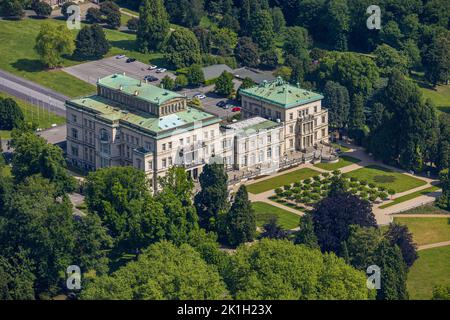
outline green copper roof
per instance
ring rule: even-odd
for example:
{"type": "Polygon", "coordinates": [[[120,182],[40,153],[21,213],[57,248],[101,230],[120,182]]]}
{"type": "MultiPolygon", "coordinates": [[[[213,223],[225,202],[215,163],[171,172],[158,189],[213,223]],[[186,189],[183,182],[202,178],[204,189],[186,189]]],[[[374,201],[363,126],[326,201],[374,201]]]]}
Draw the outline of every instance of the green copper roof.
{"type": "Polygon", "coordinates": [[[101,96],[95,95],[88,97],[67,101],[68,104],[95,114],[97,118],[110,122],[118,121],[122,125],[128,125],[149,133],[157,138],[163,138],[171,135],[173,131],[177,129],[184,130],[188,130],[194,127],[194,124],[198,122],[199,127],[221,122],[221,120],[215,116],[198,109],[188,107],[186,110],[180,111],[175,113],[160,117],[147,113],[134,111],[122,110],[118,104],[101,96]]]}
{"type": "Polygon", "coordinates": [[[296,87],[285,82],[280,78],[276,78],[278,79],[272,82],[264,82],[257,86],[241,90],[240,92],[242,95],[265,101],[266,102],[274,104],[284,108],[290,108],[315,101],[325,98],[322,95],[296,87]]]}
{"type": "Polygon", "coordinates": [[[133,95],[137,94],[136,98],[138,98],[152,103],[158,105],[160,105],[172,99],[177,98],[182,98],[183,96],[174,92],[157,87],[140,80],[135,79],[121,74],[114,74],[98,80],[98,84],[107,88],[116,90],[120,90],[125,93],[129,95],[133,95]]]}

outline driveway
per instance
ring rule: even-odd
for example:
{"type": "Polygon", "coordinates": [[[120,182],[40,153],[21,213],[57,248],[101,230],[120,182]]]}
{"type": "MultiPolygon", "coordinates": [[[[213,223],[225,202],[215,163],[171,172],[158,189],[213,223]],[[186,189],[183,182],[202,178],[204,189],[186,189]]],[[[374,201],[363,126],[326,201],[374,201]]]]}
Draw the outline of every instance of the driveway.
{"type": "Polygon", "coordinates": [[[151,75],[156,77],[159,80],[150,83],[154,85],[158,85],[161,79],[167,76],[172,78],[176,78],[175,75],[169,72],[158,73],[154,70],[147,70],[149,65],[138,61],[127,63],[127,57],[118,60],[115,56],[103,59],[89,62],[66,68],[63,68],[63,71],[91,84],[95,85],[98,79],[117,73],[118,74],[125,74],[133,78],[142,79],[147,75],[151,75]]]}

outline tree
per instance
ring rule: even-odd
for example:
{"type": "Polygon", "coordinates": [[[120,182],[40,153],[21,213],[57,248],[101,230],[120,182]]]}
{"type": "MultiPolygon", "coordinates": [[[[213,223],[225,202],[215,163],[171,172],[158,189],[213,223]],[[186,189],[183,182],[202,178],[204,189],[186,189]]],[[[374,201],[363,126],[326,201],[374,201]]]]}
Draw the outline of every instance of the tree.
{"type": "Polygon", "coordinates": [[[24,120],[24,116],[22,111],[16,101],[10,98],[0,98],[0,130],[11,130],[20,127],[24,120]]]}
{"type": "Polygon", "coordinates": [[[200,86],[205,82],[204,73],[201,66],[197,64],[193,64],[195,65],[190,66],[187,71],[187,77],[189,85],[196,87],[200,86]]]}
{"type": "Polygon", "coordinates": [[[164,50],[166,59],[175,69],[182,68],[196,64],[201,62],[201,57],[199,45],[198,41],[193,32],[187,29],[183,29],[179,28],[172,32],[170,36],[166,46],[164,50]]]}
{"type": "Polygon", "coordinates": [[[86,204],[90,212],[96,213],[101,219],[104,224],[109,230],[112,237],[116,240],[125,239],[128,225],[127,221],[132,215],[132,205],[133,200],[137,201],[149,193],[148,182],[143,172],[131,167],[112,167],[98,170],[89,174],[86,180],[84,189],[86,198],[85,199],[86,204]]]}
{"type": "Polygon", "coordinates": [[[200,48],[201,53],[205,53],[207,54],[211,53],[212,41],[212,34],[210,30],[205,28],[200,27],[196,27],[192,29],[192,30],[197,38],[198,42],[199,42],[200,48]]]}
{"type": "Polygon", "coordinates": [[[265,224],[263,226],[264,231],[260,236],[261,238],[278,239],[286,239],[288,235],[286,231],[278,224],[278,220],[277,216],[272,216],[269,221],[265,224]]]}
{"type": "Polygon", "coordinates": [[[238,60],[242,65],[250,67],[256,67],[259,63],[259,49],[255,43],[248,37],[243,37],[239,39],[237,46],[235,50],[235,55],[238,60]]]}
{"type": "Polygon", "coordinates": [[[322,251],[333,251],[339,254],[341,243],[347,239],[349,234],[349,226],[353,224],[365,227],[376,227],[376,221],[369,202],[349,193],[339,193],[326,198],[316,203],[312,212],[315,233],[322,251]]]}
{"type": "Polygon", "coordinates": [[[166,75],[161,81],[161,82],[160,86],[165,89],[170,90],[174,90],[175,88],[175,80],[170,77],[166,75]]]}
{"type": "Polygon", "coordinates": [[[41,58],[41,61],[50,68],[54,68],[62,65],[62,55],[71,55],[75,48],[73,40],[70,33],[67,32],[62,28],[60,26],[48,23],[44,23],[41,27],[41,29],[36,39],[35,49],[41,58]]]}
{"type": "Polygon", "coordinates": [[[375,260],[376,258],[374,253],[380,244],[383,239],[383,237],[379,229],[375,227],[361,227],[357,225],[351,225],[349,228],[349,234],[348,238],[345,242],[346,244],[349,257],[349,264],[357,269],[362,271],[366,271],[368,267],[375,264],[375,260]]]}
{"type": "Polygon", "coordinates": [[[417,246],[413,240],[413,236],[406,225],[402,225],[394,223],[391,223],[388,230],[386,231],[385,236],[386,238],[392,246],[398,246],[401,251],[403,259],[407,267],[410,268],[418,258],[417,250],[417,246]]]}
{"type": "Polygon", "coordinates": [[[254,211],[248,198],[248,194],[245,185],[242,185],[237,192],[232,205],[225,218],[226,231],[225,231],[227,242],[234,247],[246,242],[253,241],[256,233],[256,219],[254,211]]]}
{"type": "Polygon", "coordinates": [[[450,173],[449,169],[445,169],[440,171],[439,176],[440,182],[442,186],[442,193],[440,197],[438,198],[436,202],[438,206],[446,210],[450,210],[450,173]]]}
{"type": "Polygon", "coordinates": [[[423,101],[422,95],[417,86],[398,72],[399,71],[393,71],[387,85],[380,93],[380,97],[376,100],[382,103],[385,107],[384,115],[380,126],[370,134],[368,148],[375,156],[388,163],[399,165],[403,168],[410,170],[421,171],[424,163],[431,160],[436,152],[434,147],[437,145],[438,123],[435,108],[429,101],[423,101]]]}
{"type": "Polygon", "coordinates": [[[140,51],[145,52],[158,50],[169,32],[169,17],[165,8],[163,0],[142,0],[139,12],[139,22],[136,41],[140,51]]]}
{"type": "Polygon", "coordinates": [[[99,8],[92,7],[87,10],[87,11],[85,19],[90,23],[101,23],[103,20],[102,13],[99,8]]]}
{"type": "Polygon", "coordinates": [[[120,11],[112,11],[107,14],[105,21],[106,22],[108,27],[112,29],[118,29],[121,25],[121,15],[120,11]]]}
{"type": "Polygon", "coordinates": [[[250,27],[249,31],[252,39],[257,44],[260,49],[264,51],[269,49],[273,46],[275,35],[273,28],[273,24],[272,17],[269,11],[265,10],[262,10],[256,13],[255,13],[253,17],[250,21],[250,27]]]}
{"type": "Polygon", "coordinates": [[[90,26],[86,26],[81,29],[77,36],[76,42],[76,48],[74,54],[84,59],[89,58],[101,58],[109,51],[110,45],[106,38],[105,34],[102,27],[96,24],[90,26]]]}
{"type": "Polygon", "coordinates": [[[69,13],[68,11],[69,7],[76,5],[74,6],[78,5],[77,4],[71,1],[67,2],[65,2],[61,7],[61,13],[64,17],[65,20],[67,20],[72,12],[69,13]]]}
{"type": "Polygon", "coordinates": [[[178,90],[183,88],[187,86],[188,86],[189,82],[188,78],[183,74],[181,74],[177,76],[175,80],[175,88],[178,90]]]}
{"type": "Polygon", "coordinates": [[[286,25],[286,23],[283,12],[279,7],[273,7],[271,11],[273,23],[273,27],[275,34],[281,34],[284,32],[286,25]]]}
{"type": "Polygon", "coordinates": [[[204,0],[165,0],[165,6],[168,12],[173,23],[182,25],[186,27],[191,28],[198,25],[201,19],[204,14],[204,0]]]}
{"type": "Polygon", "coordinates": [[[263,68],[272,69],[276,68],[277,67],[279,62],[278,55],[278,54],[275,48],[271,48],[271,49],[265,51],[261,53],[260,58],[260,64],[263,68]]]}
{"type": "Polygon", "coordinates": [[[323,105],[328,109],[329,115],[329,124],[331,128],[341,129],[346,127],[348,123],[349,114],[350,106],[350,102],[348,90],[343,86],[338,83],[328,80],[324,88],[324,97],[323,105]]]}
{"type": "Polygon", "coordinates": [[[309,35],[307,29],[300,27],[294,26],[296,27],[288,27],[285,32],[285,41],[283,47],[284,56],[286,57],[290,55],[298,59],[302,59],[309,54],[307,54],[307,49],[311,48],[312,42],[309,35]]]}
{"type": "Polygon", "coordinates": [[[387,240],[382,240],[375,252],[375,264],[382,270],[381,275],[381,286],[380,290],[377,290],[377,300],[408,300],[408,293],[406,287],[407,273],[407,269],[400,250],[397,246],[391,246],[387,240]]]}
{"type": "Polygon", "coordinates": [[[217,49],[219,55],[224,56],[230,56],[233,52],[238,42],[238,38],[237,34],[233,31],[227,28],[216,28],[212,34],[212,41],[214,45],[217,49]]]}
{"type": "Polygon", "coordinates": [[[349,119],[348,121],[349,137],[353,138],[358,144],[362,144],[363,141],[366,135],[365,124],[364,103],[364,99],[360,94],[355,94],[352,100],[349,119]]]}
{"type": "Polygon", "coordinates": [[[32,7],[38,17],[42,18],[46,18],[50,16],[52,11],[52,10],[51,6],[48,3],[41,1],[34,3],[32,7]]]}
{"type": "Polygon", "coordinates": [[[327,4],[325,6],[324,25],[326,32],[328,43],[333,46],[334,49],[341,51],[346,51],[348,46],[347,40],[350,27],[350,18],[349,9],[347,4],[347,0],[337,0],[333,1],[327,1],[327,4]]]}
{"type": "Polygon", "coordinates": [[[168,242],[163,242],[152,245],[141,253],[137,261],[129,263],[109,276],[96,277],[82,292],[81,299],[96,299],[153,300],[158,299],[175,300],[196,299],[200,300],[215,299],[224,299],[229,296],[226,287],[214,266],[207,264],[191,246],[184,244],[178,247],[168,242]]]}
{"type": "Polygon", "coordinates": [[[448,83],[450,76],[450,45],[449,32],[441,34],[434,37],[430,45],[426,49],[423,56],[423,65],[425,69],[425,78],[429,81],[435,86],[440,83],[448,83]]]}
{"type": "Polygon", "coordinates": [[[305,214],[304,216],[300,217],[300,223],[299,225],[300,229],[296,235],[295,242],[295,244],[302,244],[312,249],[318,249],[319,247],[317,237],[314,232],[314,228],[312,216],[311,214],[305,214]]]}
{"type": "Polygon", "coordinates": [[[384,43],[392,47],[396,48],[400,48],[404,36],[402,33],[397,22],[393,20],[389,20],[383,27],[380,32],[380,40],[384,43]]]}
{"type": "Polygon", "coordinates": [[[376,56],[376,62],[381,72],[381,76],[389,76],[393,69],[396,69],[405,74],[407,73],[407,69],[408,61],[406,56],[399,52],[395,49],[385,44],[378,46],[374,53],[376,56]]]}
{"type": "Polygon", "coordinates": [[[32,272],[32,263],[26,256],[26,252],[20,251],[9,257],[4,257],[0,254],[0,300],[34,300],[35,297],[34,286],[35,277],[32,272]]]}
{"type": "Polygon", "coordinates": [[[139,19],[134,17],[127,21],[127,27],[130,31],[134,31],[134,32],[138,30],[139,26],[139,19]]]}
{"type": "Polygon", "coordinates": [[[217,79],[215,83],[215,92],[222,96],[226,97],[230,97],[234,91],[233,75],[232,74],[225,71],[217,78],[217,79]]]}
{"type": "Polygon", "coordinates": [[[208,230],[217,230],[217,224],[219,215],[224,214],[228,208],[228,190],[227,183],[228,177],[224,169],[223,165],[216,163],[207,164],[203,167],[203,171],[200,175],[199,180],[201,188],[200,192],[196,194],[194,201],[199,218],[200,226],[208,230]]]}
{"type": "Polygon", "coordinates": [[[225,279],[233,297],[237,299],[245,299],[258,300],[262,299],[273,300],[279,299],[283,300],[326,299],[368,299],[368,293],[366,286],[366,278],[364,273],[356,270],[337,257],[333,254],[322,254],[319,250],[315,250],[302,246],[295,245],[286,240],[274,240],[264,239],[250,246],[240,246],[232,257],[228,272],[225,279]]]}
{"type": "Polygon", "coordinates": [[[76,181],[73,177],[69,175],[66,169],[66,164],[62,150],[58,147],[48,143],[41,137],[36,136],[33,132],[25,132],[13,137],[11,144],[15,150],[12,162],[12,173],[17,184],[24,181],[28,177],[37,174],[39,174],[48,179],[55,185],[57,195],[61,195],[67,192],[71,192],[75,189],[76,181]]]}

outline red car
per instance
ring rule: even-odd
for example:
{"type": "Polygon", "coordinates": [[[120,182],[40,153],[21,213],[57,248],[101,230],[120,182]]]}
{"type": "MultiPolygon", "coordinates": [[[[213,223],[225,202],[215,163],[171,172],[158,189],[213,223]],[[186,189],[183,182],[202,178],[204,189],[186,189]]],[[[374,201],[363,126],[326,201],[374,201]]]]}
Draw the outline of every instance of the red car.
{"type": "Polygon", "coordinates": [[[241,108],[239,107],[234,107],[230,110],[233,112],[240,112],[241,110],[241,108]]]}

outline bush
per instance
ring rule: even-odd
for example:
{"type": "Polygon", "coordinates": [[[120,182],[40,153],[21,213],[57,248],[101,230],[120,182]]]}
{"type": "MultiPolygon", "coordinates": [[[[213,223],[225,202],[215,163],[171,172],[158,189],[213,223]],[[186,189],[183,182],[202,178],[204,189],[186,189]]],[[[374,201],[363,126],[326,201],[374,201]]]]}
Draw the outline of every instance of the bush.
{"type": "Polygon", "coordinates": [[[129,20],[128,20],[127,24],[127,28],[132,31],[137,31],[139,23],[139,18],[134,17],[129,20]]]}
{"type": "Polygon", "coordinates": [[[304,180],[303,183],[307,185],[308,185],[312,182],[310,178],[308,178],[304,180]]]}
{"type": "Polygon", "coordinates": [[[376,195],[371,195],[369,198],[370,201],[372,202],[376,201],[377,197],[376,195]]]}
{"type": "Polygon", "coordinates": [[[177,90],[179,90],[187,86],[188,86],[188,81],[187,77],[183,74],[179,74],[175,80],[175,85],[177,90]]]}
{"type": "Polygon", "coordinates": [[[283,194],[283,190],[281,188],[277,188],[274,190],[276,195],[282,195],[283,194]]]}
{"type": "Polygon", "coordinates": [[[291,185],[285,185],[283,186],[284,190],[290,190],[291,189],[291,185]]]}
{"type": "Polygon", "coordinates": [[[384,191],[387,189],[383,186],[379,186],[378,189],[380,191],[384,191]]]}
{"type": "Polygon", "coordinates": [[[387,191],[390,196],[391,194],[391,196],[396,194],[396,191],[392,189],[390,189],[387,191]]]}
{"type": "Polygon", "coordinates": [[[317,181],[321,181],[321,177],[319,176],[313,176],[313,180],[317,181]]]}
{"type": "Polygon", "coordinates": [[[298,187],[293,187],[292,189],[293,193],[297,194],[301,193],[301,189],[298,187]]]}
{"type": "Polygon", "coordinates": [[[349,192],[353,194],[357,194],[358,190],[353,188],[354,189],[350,189],[349,192]]]}
{"type": "Polygon", "coordinates": [[[319,187],[321,187],[322,184],[320,182],[316,181],[311,184],[311,185],[316,188],[319,187]]]}
{"type": "Polygon", "coordinates": [[[324,173],[322,173],[322,175],[324,178],[328,178],[330,175],[330,173],[326,172],[324,173]]]}
{"type": "Polygon", "coordinates": [[[336,176],[341,174],[341,171],[339,170],[336,170],[332,171],[332,173],[335,177],[336,176]]]}
{"type": "Polygon", "coordinates": [[[366,191],[361,191],[359,194],[360,197],[363,198],[367,198],[368,195],[366,191]]]}
{"type": "Polygon", "coordinates": [[[90,23],[101,23],[103,20],[101,11],[98,8],[92,7],[88,9],[86,15],[86,21],[88,21],[90,23]]]}
{"type": "Polygon", "coordinates": [[[301,187],[302,183],[301,185],[301,182],[295,182],[294,185],[294,187],[301,187]]]}
{"type": "Polygon", "coordinates": [[[350,177],[350,181],[352,182],[356,182],[359,180],[355,177],[350,177]]]}
{"type": "Polygon", "coordinates": [[[377,186],[373,183],[370,183],[367,185],[371,188],[375,188],[377,186]]]}
{"type": "Polygon", "coordinates": [[[365,180],[361,180],[360,183],[362,186],[365,186],[369,183],[365,180]]]}
{"type": "Polygon", "coordinates": [[[45,18],[49,17],[51,15],[52,9],[50,5],[48,3],[40,1],[33,4],[32,8],[35,12],[38,17],[45,18]]]}
{"type": "Polygon", "coordinates": [[[379,196],[382,200],[387,200],[388,198],[388,194],[385,192],[381,192],[378,194],[379,196]]]}
{"type": "Polygon", "coordinates": [[[61,13],[67,21],[68,17],[69,19],[70,13],[67,12],[68,8],[73,5],[76,5],[76,3],[70,1],[65,3],[61,6],[61,13]]]}

